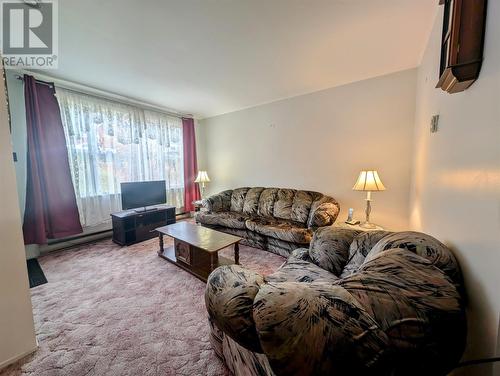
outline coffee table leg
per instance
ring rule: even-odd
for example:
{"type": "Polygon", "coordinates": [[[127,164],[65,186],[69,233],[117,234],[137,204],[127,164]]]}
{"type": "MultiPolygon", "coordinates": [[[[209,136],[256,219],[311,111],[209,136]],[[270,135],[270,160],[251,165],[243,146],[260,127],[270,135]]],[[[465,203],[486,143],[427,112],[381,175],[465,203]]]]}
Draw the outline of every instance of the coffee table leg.
{"type": "Polygon", "coordinates": [[[239,265],[239,243],[235,243],[234,246],[234,258],[235,264],[239,265]]]}
{"type": "Polygon", "coordinates": [[[161,233],[159,233],[159,249],[158,253],[159,255],[163,255],[164,249],[163,234],[161,233]]]}

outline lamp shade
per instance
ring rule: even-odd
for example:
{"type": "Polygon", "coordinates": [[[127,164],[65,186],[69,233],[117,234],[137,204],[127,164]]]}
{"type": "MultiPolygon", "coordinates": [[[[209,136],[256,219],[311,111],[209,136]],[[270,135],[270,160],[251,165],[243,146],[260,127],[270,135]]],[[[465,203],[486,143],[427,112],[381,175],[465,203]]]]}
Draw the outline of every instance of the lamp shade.
{"type": "Polygon", "coordinates": [[[363,191],[382,191],[386,189],[381,181],[377,171],[373,170],[367,171],[361,171],[359,176],[352,190],[363,191]]]}
{"type": "Polygon", "coordinates": [[[194,182],[199,183],[203,183],[210,182],[210,180],[208,176],[207,171],[199,171],[197,176],[194,182]]]}

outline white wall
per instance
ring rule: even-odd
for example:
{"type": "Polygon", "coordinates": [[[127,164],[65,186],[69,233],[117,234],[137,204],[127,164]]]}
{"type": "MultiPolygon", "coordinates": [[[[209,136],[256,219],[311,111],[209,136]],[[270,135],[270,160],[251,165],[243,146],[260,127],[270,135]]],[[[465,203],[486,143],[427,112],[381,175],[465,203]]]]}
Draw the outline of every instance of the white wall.
{"type": "Polygon", "coordinates": [[[36,349],[36,344],[25,257],[21,227],[21,222],[14,168],[12,160],[12,151],[7,114],[5,91],[2,83],[0,90],[0,205],[2,211],[0,218],[0,237],[1,241],[0,250],[0,367],[1,367],[36,349]]]}
{"type": "MultiPolygon", "coordinates": [[[[418,75],[418,85],[416,119],[415,175],[411,206],[411,224],[413,228],[432,234],[453,248],[462,265],[469,299],[469,333],[467,359],[494,355],[497,341],[500,305],[500,106],[500,25],[497,21],[500,17],[500,1],[490,1],[486,34],[485,59],[479,80],[468,90],[462,93],[450,95],[434,88],[437,82],[440,50],[439,42],[442,25],[442,8],[439,12],[418,75]],[[429,125],[432,114],[440,114],[439,132],[431,135],[429,131],[429,125]]],[[[470,375],[491,375],[492,365],[465,369],[470,375]]]]}
{"type": "Polygon", "coordinates": [[[198,170],[207,170],[206,162],[207,164],[205,145],[205,134],[200,123],[200,121],[195,119],[194,121],[195,127],[195,136],[196,144],[197,158],[198,170]]]}
{"type": "Polygon", "coordinates": [[[199,128],[204,141],[201,165],[207,169],[212,182],[208,186],[208,193],[244,186],[260,186],[292,188],[314,190],[331,195],[338,200],[343,208],[338,220],[345,220],[347,208],[355,207],[355,217],[364,219],[365,193],[351,190],[361,169],[377,169],[388,191],[373,194],[374,199],[372,217],[373,222],[395,229],[405,229],[408,225],[408,201],[412,159],[416,80],[416,70],[408,70],[393,74],[333,88],[203,120],[199,128]]]}

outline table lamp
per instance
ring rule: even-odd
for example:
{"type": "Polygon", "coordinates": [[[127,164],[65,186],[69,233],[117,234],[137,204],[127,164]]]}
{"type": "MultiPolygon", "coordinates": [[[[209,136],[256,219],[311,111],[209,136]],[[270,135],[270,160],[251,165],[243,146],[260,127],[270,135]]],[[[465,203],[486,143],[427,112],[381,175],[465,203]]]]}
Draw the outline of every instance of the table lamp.
{"type": "Polygon", "coordinates": [[[197,183],[201,184],[201,196],[202,200],[204,196],[205,184],[205,183],[210,182],[210,180],[208,176],[207,171],[204,171],[200,170],[194,182],[197,183]]]}
{"type": "Polygon", "coordinates": [[[369,217],[371,210],[371,191],[383,191],[387,188],[382,184],[377,171],[373,170],[369,171],[361,171],[361,172],[352,190],[361,191],[367,191],[366,204],[366,221],[359,226],[369,229],[378,228],[375,224],[370,223],[369,217]]]}

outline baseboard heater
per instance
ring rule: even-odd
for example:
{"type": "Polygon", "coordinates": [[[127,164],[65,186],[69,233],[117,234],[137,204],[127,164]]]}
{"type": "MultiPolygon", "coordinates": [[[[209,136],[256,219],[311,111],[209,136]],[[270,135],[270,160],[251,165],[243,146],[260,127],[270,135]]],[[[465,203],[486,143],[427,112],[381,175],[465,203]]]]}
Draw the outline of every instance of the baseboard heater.
{"type": "Polygon", "coordinates": [[[90,237],[96,236],[107,233],[111,236],[112,232],[112,228],[107,230],[103,230],[89,233],[76,235],[76,236],[59,239],[49,240],[48,245],[50,246],[68,242],[84,239],[90,237]]]}
{"type": "MultiPolygon", "coordinates": [[[[104,234],[109,235],[109,237],[112,237],[112,232],[113,232],[112,228],[104,230],[89,233],[81,234],[66,238],[49,240],[47,246],[51,247],[60,244],[68,243],[80,240],[84,240],[75,244],[70,244],[57,249],[63,249],[72,247],[78,245],[92,242],[98,239],[92,239],[85,241],[86,238],[100,236],[98,235],[103,235],[103,239],[105,237],[104,234]]],[[[184,218],[189,216],[191,214],[188,212],[185,212],[176,214],[176,219],[184,218]]]]}

